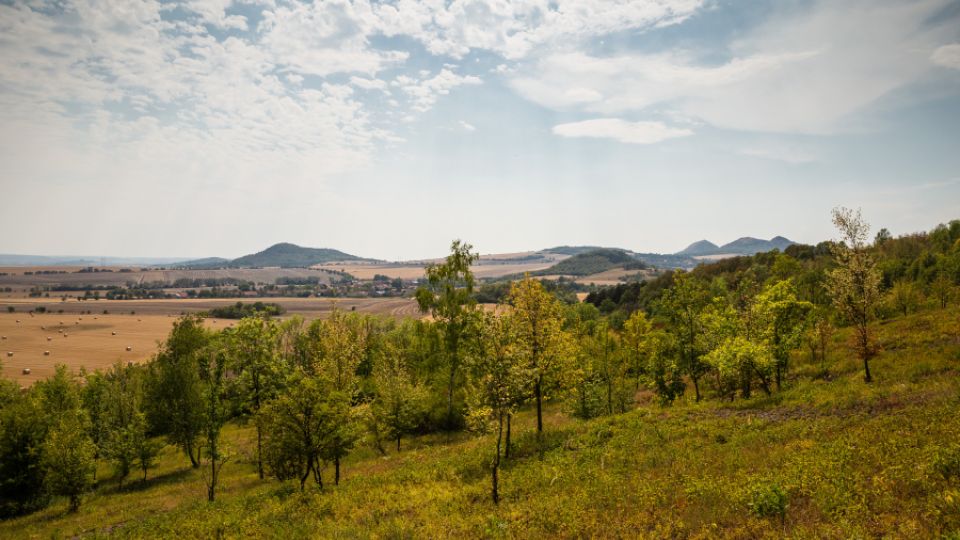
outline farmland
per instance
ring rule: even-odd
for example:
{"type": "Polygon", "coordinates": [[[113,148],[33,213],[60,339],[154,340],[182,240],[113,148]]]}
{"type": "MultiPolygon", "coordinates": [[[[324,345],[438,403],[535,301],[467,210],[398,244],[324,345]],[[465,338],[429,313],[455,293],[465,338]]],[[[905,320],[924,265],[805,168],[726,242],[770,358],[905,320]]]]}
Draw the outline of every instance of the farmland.
{"type": "Polygon", "coordinates": [[[328,283],[336,276],[328,271],[306,268],[242,268],[193,270],[189,269],[136,269],[121,267],[93,268],[98,271],[85,271],[88,267],[4,267],[0,268],[0,290],[7,287],[16,289],[6,295],[11,296],[33,287],[55,287],[60,284],[73,287],[94,286],[125,286],[129,284],[158,283],[172,284],[180,280],[224,280],[228,279],[258,283],[275,283],[278,278],[289,278],[294,279],[315,278],[322,283],[328,283]]]}
{"type": "MultiPolygon", "coordinates": [[[[3,375],[23,385],[28,385],[51,375],[56,364],[64,364],[75,370],[84,367],[90,370],[107,368],[117,361],[143,362],[157,351],[157,343],[167,336],[175,319],[183,313],[194,313],[234,304],[234,299],[197,299],[63,302],[21,298],[0,300],[0,334],[6,338],[1,341],[3,375]],[[49,310],[44,313],[32,312],[42,305],[49,310]],[[16,309],[13,313],[7,313],[7,305],[16,309]],[[29,374],[22,373],[25,368],[30,370],[29,374]]],[[[259,300],[278,303],[286,310],[285,317],[297,315],[309,320],[328,316],[334,307],[347,311],[396,317],[414,317],[420,315],[414,300],[401,298],[268,298],[259,300]]],[[[206,319],[207,326],[214,329],[231,325],[229,320],[206,319]]]]}

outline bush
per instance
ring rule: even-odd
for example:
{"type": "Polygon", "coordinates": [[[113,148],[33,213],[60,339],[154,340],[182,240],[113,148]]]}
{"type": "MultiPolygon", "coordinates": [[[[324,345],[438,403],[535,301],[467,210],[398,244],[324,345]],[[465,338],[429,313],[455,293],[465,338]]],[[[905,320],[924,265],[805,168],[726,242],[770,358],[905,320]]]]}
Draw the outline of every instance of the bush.
{"type": "Polygon", "coordinates": [[[933,467],[934,471],[948,481],[955,479],[960,480],[960,445],[953,445],[947,448],[942,448],[938,450],[933,462],[933,467]]]}
{"type": "Polygon", "coordinates": [[[769,517],[779,517],[781,522],[785,521],[786,512],[788,505],[788,497],[786,492],[776,483],[770,483],[768,484],[755,484],[751,490],[750,499],[748,505],[751,511],[757,516],[762,518],[769,517]]]}

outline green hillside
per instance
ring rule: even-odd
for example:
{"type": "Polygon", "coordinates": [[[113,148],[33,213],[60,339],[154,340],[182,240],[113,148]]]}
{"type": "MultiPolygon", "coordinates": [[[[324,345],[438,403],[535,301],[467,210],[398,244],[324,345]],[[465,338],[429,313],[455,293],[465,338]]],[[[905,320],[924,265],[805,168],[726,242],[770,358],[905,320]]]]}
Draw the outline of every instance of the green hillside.
{"type": "Polygon", "coordinates": [[[230,261],[229,266],[234,267],[305,267],[335,261],[362,260],[362,258],[333,249],[323,248],[307,248],[288,243],[279,243],[257,253],[241,257],[230,261]]]}
{"type": "Polygon", "coordinates": [[[574,255],[546,269],[536,272],[535,275],[560,275],[583,276],[594,274],[615,268],[624,267],[631,269],[644,269],[645,265],[623,250],[601,248],[574,255]]]}
{"type": "Polygon", "coordinates": [[[191,468],[180,453],[168,446],[146,483],[133,480],[121,490],[110,479],[111,469],[101,465],[101,485],[75,514],[66,513],[65,500],[35,514],[0,522],[0,537],[14,538],[112,534],[121,537],[503,537],[507,538],[617,536],[637,538],[689,537],[812,538],[889,537],[926,538],[960,528],[959,468],[960,407],[960,310],[952,308],[898,318],[877,327],[883,352],[875,359],[876,383],[864,385],[859,366],[844,347],[850,334],[841,331],[831,340],[828,377],[799,353],[793,382],[781,394],[733,403],[681,399],[667,409],[640,393],[641,405],[626,414],[586,421],[571,419],[555,404],[548,409],[546,430],[539,451],[529,408],[515,419],[515,450],[501,472],[501,504],[489,502],[489,463],[493,439],[465,434],[420,436],[405,443],[403,449],[380,456],[370,448],[360,448],[345,461],[342,484],[302,493],[291,484],[259,480],[249,457],[255,442],[252,426],[230,425],[224,437],[233,457],[223,468],[222,496],[216,503],[205,503],[204,472],[191,468]],[[782,520],[775,510],[782,491],[785,511],[782,520]]]}

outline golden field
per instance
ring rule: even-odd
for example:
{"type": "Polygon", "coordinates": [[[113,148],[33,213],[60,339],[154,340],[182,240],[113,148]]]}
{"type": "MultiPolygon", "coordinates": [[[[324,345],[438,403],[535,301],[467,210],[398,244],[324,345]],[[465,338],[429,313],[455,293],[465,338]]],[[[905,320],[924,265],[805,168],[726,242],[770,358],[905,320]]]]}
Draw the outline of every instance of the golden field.
{"type": "MultiPolygon", "coordinates": [[[[85,367],[90,370],[107,367],[118,361],[140,362],[149,359],[157,350],[158,342],[166,338],[174,320],[181,314],[203,311],[236,303],[239,299],[209,299],[61,301],[57,299],[19,298],[0,301],[0,350],[3,375],[25,386],[52,374],[56,364],[63,363],[74,369],[85,367]],[[47,307],[47,313],[31,312],[37,306],[47,307]],[[8,313],[7,306],[13,306],[16,312],[8,313]],[[24,374],[23,369],[28,367],[30,374],[24,374]]],[[[299,315],[308,320],[326,316],[336,307],[344,310],[398,317],[416,317],[419,313],[415,300],[402,298],[249,298],[243,302],[261,301],[278,303],[286,309],[285,317],[299,315]]],[[[215,328],[233,324],[230,320],[208,319],[207,324],[215,328]]]]}

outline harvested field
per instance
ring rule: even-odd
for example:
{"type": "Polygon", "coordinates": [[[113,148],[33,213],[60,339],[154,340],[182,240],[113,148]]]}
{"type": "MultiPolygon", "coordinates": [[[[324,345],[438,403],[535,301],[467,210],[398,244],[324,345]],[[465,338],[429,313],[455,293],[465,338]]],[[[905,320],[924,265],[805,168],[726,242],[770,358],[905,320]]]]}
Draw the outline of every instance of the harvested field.
{"type": "MultiPolygon", "coordinates": [[[[176,317],[181,314],[208,310],[213,307],[235,304],[237,299],[208,299],[59,302],[40,299],[17,299],[0,303],[0,335],[7,337],[1,341],[3,375],[26,386],[51,375],[56,364],[63,363],[75,370],[84,367],[91,369],[105,368],[119,360],[139,362],[149,359],[157,350],[157,344],[166,337],[176,317]],[[33,308],[42,305],[53,311],[64,309],[63,313],[29,313],[33,308]],[[6,306],[14,306],[15,313],[7,313],[6,306]],[[30,369],[30,374],[23,374],[24,368],[30,369]],[[51,351],[49,356],[44,355],[44,351],[51,351]],[[94,313],[80,314],[88,310],[94,313]]],[[[335,306],[342,310],[398,317],[420,317],[415,300],[400,298],[256,298],[243,301],[277,302],[287,310],[285,317],[298,314],[308,320],[328,316],[335,306]]],[[[222,319],[207,319],[210,328],[220,328],[231,325],[236,321],[222,319]]]]}
{"type": "Polygon", "coordinates": [[[27,288],[35,286],[45,287],[58,285],[79,286],[89,285],[96,286],[124,286],[131,282],[136,283],[162,282],[171,284],[180,279],[225,279],[229,278],[259,283],[274,284],[279,277],[298,278],[317,277],[321,283],[330,283],[334,276],[327,271],[310,268],[205,269],[201,270],[151,270],[141,271],[137,269],[130,272],[120,272],[120,267],[112,267],[110,272],[77,272],[81,267],[2,267],[0,271],[9,275],[0,275],[0,287],[27,288]],[[37,274],[38,271],[67,271],[62,274],[37,274]],[[27,276],[26,272],[35,272],[27,276]]]}
{"type": "MultiPolygon", "coordinates": [[[[477,278],[497,278],[509,275],[536,271],[548,268],[568,257],[567,255],[547,253],[541,258],[527,260],[523,259],[537,254],[531,252],[481,255],[479,261],[471,268],[477,278]]],[[[399,263],[381,263],[343,262],[318,265],[313,268],[346,272],[361,280],[371,280],[377,274],[409,280],[418,279],[424,277],[424,268],[425,264],[442,262],[443,258],[399,263]]]]}

